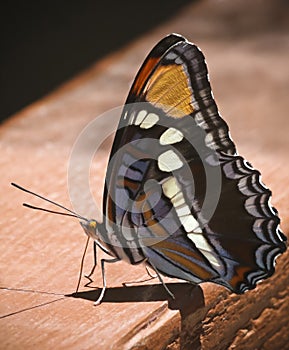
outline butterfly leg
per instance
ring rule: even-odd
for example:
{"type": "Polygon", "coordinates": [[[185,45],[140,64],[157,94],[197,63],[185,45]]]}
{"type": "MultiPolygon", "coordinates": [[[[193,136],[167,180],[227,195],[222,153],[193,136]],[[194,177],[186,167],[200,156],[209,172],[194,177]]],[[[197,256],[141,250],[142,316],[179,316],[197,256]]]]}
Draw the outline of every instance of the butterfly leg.
{"type": "Polygon", "coordinates": [[[101,302],[104,296],[106,290],[106,286],[105,269],[105,263],[112,263],[116,262],[120,260],[119,258],[115,258],[111,259],[101,259],[101,268],[102,276],[103,286],[100,295],[96,301],[95,301],[94,305],[99,305],[101,302]]]}
{"type": "Polygon", "coordinates": [[[157,274],[153,274],[149,269],[147,265],[145,265],[145,268],[147,273],[149,277],[149,278],[144,279],[140,280],[133,281],[127,282],[123,282],[122,284],[123,286],[128,287],[132,285],[139,284],[149,281],[158,277],[157,274]]]}
{"type": "MultiPolygon", "coordinates": [[[[84,251],[82,257],[80,267],[78,282],[77,285],[75,294],[76,292],[77,294],[80,286],[82,275],[84,265],[84,261],[86,253],[90,239],[88,236],[87,239],[84,251]]],[[[92,281],[88,282],[91,283],[91,282],[92,281]]]]}
{"type": "Polygon", "coordinates": [[[95,241],[92,243],[94,243],[93,246],[93,250],[94,264],[89,274],[84,276],[90,280],[90,282],[92,282],[91,278],[90,278],[93,274],[95,270],[95,269],[97,266],[97,245],[95,241]]]}
{"type": "Polygon", "coordinates": [[[149,269],[147,265],[145,265],[146,270],[147,274],[152,278],[150,279],[154,279],[158,277],[158,275],[157,274],[153,274],[149,269]]]}
{"type": "Polygon", "coordinates": [[[157,276],[159,280],[168,294],[172,299],[175,299],[175,296],[174,295],[169,289],[163,280],[160,274],[154,264],[150,261],[148,261],[149,263],[152,267],[156,273],[157,276]]]}
{"type": "Polygon", "coordinates": [[[95,270],[97,266],[97,245],[95,241],[94,240],[93,249],[93,253],[94,263],[89,274],[84,275],[84,277],[88,279],[88,281],[85,285],[85,287],[91,287],[92,282],[93,284],[93,279],[91,277],[94,273],[95,270]]]}

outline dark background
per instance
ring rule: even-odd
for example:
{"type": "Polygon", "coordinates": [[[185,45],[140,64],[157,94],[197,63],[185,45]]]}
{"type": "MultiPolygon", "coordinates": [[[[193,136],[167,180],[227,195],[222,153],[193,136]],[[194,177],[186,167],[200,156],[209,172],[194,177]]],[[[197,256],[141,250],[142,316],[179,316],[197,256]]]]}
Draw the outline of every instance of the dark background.
{"type": "Polygon", "coordinates": [[[61,1],[40,2],[34,0],[32,1],[5,2],[1,7],[0,23],[1,35],[0,74],[1,83],[0,90],[0,119],[2,120],[39,98],[90,65],[98,59],[122,46],[172,16],[183,6],[191,1],[187,0],[169,1],[165,0],[125,1],[103,1],[91,0],[79,2],[65,0],[61,1]]]}

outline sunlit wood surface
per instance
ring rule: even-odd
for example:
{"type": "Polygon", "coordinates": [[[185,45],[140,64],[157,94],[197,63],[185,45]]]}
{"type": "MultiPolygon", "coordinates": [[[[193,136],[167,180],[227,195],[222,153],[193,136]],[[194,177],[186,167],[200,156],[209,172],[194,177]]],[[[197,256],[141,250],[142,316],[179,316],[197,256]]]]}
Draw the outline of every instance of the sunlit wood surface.
{"type": "MultiPolygon", "coordinates": [[[[0,349],[8,349],[235,349],[288,349],[289,295],[289,258],[287,253],[278,259],[275,276],[260,284],[257,289],[242,296],[235,296],[217,285],[205,284],[194,288],[175,280],[166,280],[176,295],[176,301],[169,303],[163,288],[155,281],[124,287],[121,283],[144,279],[147,275],[143,266],[130,266],[123,262],[107,266],[108,291],[102,304],[97,307],[92,306],[98,292],[84,287],[86,280],[82,280],[78,298],[66,296],[75,291],[81,258],[86,238],[77,220],[33,211],[21,206],[22,201],[46,207],[41,201],[11,187],[9,182],[13,181],[70,207],[67,185],[67,168],[74,143],[81,131],[89,122],[106,111],[123,103],[135,73],[150,49],[160,38],[171,32],[181,33],[200,47],[206,56],[215,97],[239,150],[263,175],[263,180],[273,191],[272,203],[278,208],[282,221],[282,229],[287,235],[289,231],[289,164],[288,160],[289,144],[289,78],[289,65],[288,8],[283,1],[225,1],[198,1],[177,13],[175,17],[121,50],[99,62],[85,72],[41,100],[33,104],[4,123],[0,128],[1,174],[1,237],[0,252],[1,260],[0,349]]],[[[103,182],[111,138],[99,148],[92,167],[92,185],[98,207],[101,203],[103,182]]],[[[85,259],[84,272],[88,272],[92,264],[92,248],[85,259]]],[[[101,285],[99,270],[95,277],[95,285],[101,285]]],[[[95,137],[101,137],[104,130],[100,127],[95,137]]],[[[83,211],[91,215],[89,207],[84,204],[83,211]]]]}

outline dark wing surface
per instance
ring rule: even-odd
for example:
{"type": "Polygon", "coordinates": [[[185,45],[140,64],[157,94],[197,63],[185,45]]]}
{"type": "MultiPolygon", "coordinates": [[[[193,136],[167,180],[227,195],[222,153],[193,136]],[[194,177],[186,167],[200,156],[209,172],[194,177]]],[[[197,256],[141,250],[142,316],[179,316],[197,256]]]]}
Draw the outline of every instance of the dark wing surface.
{"type": "Polygon", "coordinates": [[[271,191],[260,181],[260,173],[236,153],[235,146],[229,135],[227,123],[221,118],[212,95],[205,59],[199,48],[180,36],[172,34],[161,41],[149,54],[134,81],[122,114],[112,150],[107,173],[103,208],[108,237],[116,237],[115,254],[134,263],[146,259],[164,274],[194,282],[210,281],[223,285],[237,293],[253,288],[259,280],[269,277],[274,271],[275,258],[285,250],[285,237],[280,230],[278,213],[270,204],[271,191]]]}

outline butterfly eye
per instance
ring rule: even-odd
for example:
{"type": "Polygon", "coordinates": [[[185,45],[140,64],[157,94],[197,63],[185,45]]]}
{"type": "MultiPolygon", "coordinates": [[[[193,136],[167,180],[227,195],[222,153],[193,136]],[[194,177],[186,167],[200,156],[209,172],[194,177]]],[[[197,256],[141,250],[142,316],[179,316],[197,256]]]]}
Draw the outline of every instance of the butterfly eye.
{"type": "Polygon", "coordinates": [[[88,236],[95,240],[96,238],[97,240],[96,230],[97,226],[97,222],[94,220],[91,220],[87,221],[80,221],[80,223],[86,234],[88,236]]]}
{"type": "Polygon", "coordinates": [[[90,229],[94,229],[95,230],[97,226],[97,222],[94,220],[90,220],[89,223],[89,227],[90,229]]]}

